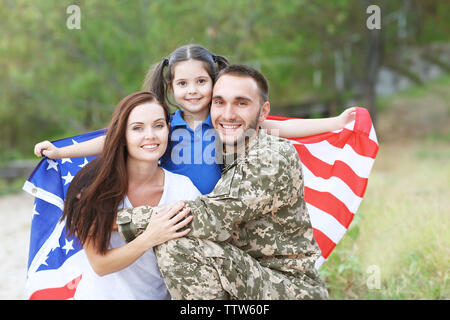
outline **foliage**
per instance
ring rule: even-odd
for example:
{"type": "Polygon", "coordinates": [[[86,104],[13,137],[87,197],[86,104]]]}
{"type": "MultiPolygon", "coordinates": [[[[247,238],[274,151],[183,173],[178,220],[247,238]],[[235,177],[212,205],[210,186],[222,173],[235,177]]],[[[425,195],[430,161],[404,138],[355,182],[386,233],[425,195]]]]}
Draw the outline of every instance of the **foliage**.
{"type": "MultiPolygon", "coordinates": [[[[353,84],[364,78],[366,21],[365,2],[354,0],[327,1],[323,0],[311,1],[297,0],[275,1],[254,0],[242,1],[215,1],[211,0],[173,1],[151,0],[129,1],[52,1],[0,0],[0,28],[2,35],[0,42],[0,152],[16,148],[20,154],[30,156],[33,144],[44,139],[53,139],[101,128],[107,126],[113,108],[123,96],[139,89],[149,66],[169,55],[175,48],[188,43],[200,43],[215,53],[227,56],[232,62],[250,64],[262,70],[271,83],[271,99],[274,110],[286,104],[295,104],[305,100],[333,100],[337,105],[353,93],[353,84]],[[81,30],[68,30],[66,7],[75,3],[81,8],[81,30]],[[344,88],[336,88],[336,72],[344,73],[344,88]],[[336,59],[342,59],[341,67],[337,70],[336,59]]],[[[410,20],[419,19],[406,41],[425,44],[428,40],[446,41],[448,26],[448,11],[441,3],[425,4],[416,0],[410,7],[403,2],[383,2],[383,16],[402,11],[410,20]]],[[[392,22],[384,26],[387,37],[396,37],[397,24],[392,22]]],[[[386,52],[398,50],[397,41],[387,38],[386,52]]]]}

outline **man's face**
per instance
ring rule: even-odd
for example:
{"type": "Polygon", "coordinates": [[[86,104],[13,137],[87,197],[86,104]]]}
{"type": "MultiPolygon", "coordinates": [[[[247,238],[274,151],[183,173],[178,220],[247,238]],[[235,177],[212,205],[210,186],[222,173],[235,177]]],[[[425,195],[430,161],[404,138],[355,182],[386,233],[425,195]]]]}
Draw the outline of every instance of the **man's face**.
{"type": "Polygon", "coordinates": [[[211,107],[211,120],[220,138],[225,146],[239,146],[244,140],[245,136],[250,136],[257,132],[259,125],[264,121],[270,110],[270,106],[268,102],[262,103],[256,81],[249,77],[245,76],[223,75],[217,81],[214,86],[211,107]]]}

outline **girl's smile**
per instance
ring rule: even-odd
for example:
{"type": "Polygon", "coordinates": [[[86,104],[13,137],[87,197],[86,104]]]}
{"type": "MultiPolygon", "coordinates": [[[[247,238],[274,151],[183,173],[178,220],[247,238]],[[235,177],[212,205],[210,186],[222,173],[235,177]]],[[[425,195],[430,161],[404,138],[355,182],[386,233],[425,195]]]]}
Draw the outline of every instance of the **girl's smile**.
{"type": "Polygon", "coordinates": [[[174,74],[171,87],[174,98],[178,105],[183,109],[185,118],[184,120],[190,125],[190,121],[203,121],[208,117],[211,99],[213,82],[206,69],[205,70],[204,62],[190,59],[176,63],[173,70],[174,74]]]}

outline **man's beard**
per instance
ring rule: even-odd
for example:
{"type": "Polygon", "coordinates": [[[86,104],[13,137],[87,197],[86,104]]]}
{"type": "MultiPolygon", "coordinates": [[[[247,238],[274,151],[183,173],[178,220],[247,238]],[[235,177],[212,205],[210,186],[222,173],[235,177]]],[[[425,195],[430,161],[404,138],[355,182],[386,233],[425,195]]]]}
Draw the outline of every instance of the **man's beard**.
{"type": "Polygon", "coordinates": [[[240,150],[243,149],[248,142],[250,138],[254,136],[256,134],[258,125],[258,120],[260,116],[261,108],[260,108],[255,118],[250,122],[248,126],[240,136],[232,143],[227,143],[221,139],[220,138],[222,145],[223,144],[225,154],[226,153],[231,153],[229,152],[237,153],[235,152],[240,153],[240,150]]]}

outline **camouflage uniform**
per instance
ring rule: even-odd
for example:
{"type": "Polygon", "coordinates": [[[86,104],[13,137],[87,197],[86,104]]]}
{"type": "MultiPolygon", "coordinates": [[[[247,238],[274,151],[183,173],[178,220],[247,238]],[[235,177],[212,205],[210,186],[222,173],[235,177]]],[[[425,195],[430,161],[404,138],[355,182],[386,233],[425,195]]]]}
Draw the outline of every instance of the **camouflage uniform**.
{"type": "MultiPolygon", "coordinates": [[[[169,241],[155,248],[159,266],[172,297],[176,299],[326,299],[328,295],[325,285],[314,266],[315,262],[320,255],[320,250],[314,239],[309,216],[304,199],[304,186],[300,160],[296,151],[290,142],[284,139],[264,134],[260,131],[256,137],[251,140],[246,149],[235,161],[226,165],[221,178],[212,193],[201,196],[192,201],[186,201],[186,206],[190,207],[194,218],[189,226],[192,230],[189,236],[169,241]]],[[[161,211],[163,207],[153,208],[146,206],[132,209],[125,209],[119,212],[117,221],[119,230],[128,242],[145,229],[151,216],[161,211]]]]}

